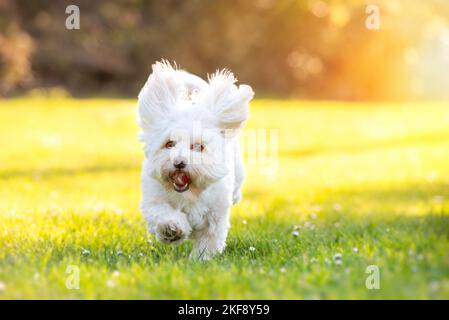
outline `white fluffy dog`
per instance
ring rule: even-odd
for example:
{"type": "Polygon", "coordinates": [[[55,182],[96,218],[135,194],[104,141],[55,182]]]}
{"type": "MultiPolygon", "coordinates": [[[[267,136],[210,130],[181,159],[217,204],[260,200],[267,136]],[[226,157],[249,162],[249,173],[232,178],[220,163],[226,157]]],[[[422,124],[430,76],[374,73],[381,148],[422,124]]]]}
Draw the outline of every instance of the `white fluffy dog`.
{"type": "Polygon", "coordinates": [[[244,176],[244,169],[238,143],[237,135],[248,116],[249,110],[249,103],[254,94],[250,86],[246,85],[235,86],[236,80],[231,72],[225,70],[219,71],[209,77],[208,82],[185,71],[179,70],[165,61],[155,63],[152,67],[152,72],[138,96],[138,122],[142,131],[140,140],[144,142],[145,158],[142,169],[142,198],[141,207],[149,232],[155,234],[158,241],[169,244],[178,243],[188,238],[193,239],[193,249],[189,257],[204,260],[224,251],[229,225],[230,207],[241,199],[240,189],[244,176]]]}

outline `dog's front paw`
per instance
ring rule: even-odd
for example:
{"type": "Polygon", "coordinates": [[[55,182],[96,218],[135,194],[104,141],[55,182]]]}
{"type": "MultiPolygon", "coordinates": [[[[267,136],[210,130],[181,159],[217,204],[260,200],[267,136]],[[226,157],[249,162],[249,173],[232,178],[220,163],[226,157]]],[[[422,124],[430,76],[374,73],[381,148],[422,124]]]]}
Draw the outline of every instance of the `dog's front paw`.
{"type": "Polygon", "coordinates": [[[182,229],[180,225],[175,222],[168,222],[166,223],[161,223],[157,225],[156,230],[156,239],[161,242],[164,243],[171,244],[175,244],[180,242],[187,238],[187,231],[182,229]]]}

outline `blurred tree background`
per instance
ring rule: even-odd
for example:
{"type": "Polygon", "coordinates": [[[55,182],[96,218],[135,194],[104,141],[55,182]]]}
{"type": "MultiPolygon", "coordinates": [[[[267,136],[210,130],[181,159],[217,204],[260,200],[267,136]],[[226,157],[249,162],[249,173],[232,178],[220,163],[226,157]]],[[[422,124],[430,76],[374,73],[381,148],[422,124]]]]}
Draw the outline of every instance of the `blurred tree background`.
{"type": "Polygon", "coordinates": [[[254,87],[258,97],[295,97],[309,99],[376,100],[443,99],[449,98],[449,1],[445,0],[327,0],[239,0],[217,1],[195,0],[130,0],[126,1],[48,0],[0,0],[0,95],[9,96],[20,94],[38,88],[60,88],[74,96],[106,95],[111,96],[135,96],[147,77],[154,61],[163,58],[174,60],[183,68],[203,76],[225,66],[234,71],[241,82],[248,83],[254,87]],[[65,28],[66,7],[71,4],[79,5],[81,16],[80,30],[69,30],[65,28]],[[367,17],[366,7],[370,4],[378,5],[381,13],[380,30],[368,30],[364,24],[367,17]]]}

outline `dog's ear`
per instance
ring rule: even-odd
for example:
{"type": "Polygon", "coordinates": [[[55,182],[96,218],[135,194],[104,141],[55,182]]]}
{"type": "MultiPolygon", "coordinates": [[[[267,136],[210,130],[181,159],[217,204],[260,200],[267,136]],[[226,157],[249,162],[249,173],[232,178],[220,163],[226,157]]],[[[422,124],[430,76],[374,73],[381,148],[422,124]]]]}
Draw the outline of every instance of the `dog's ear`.
{"type": "Polygon", "coordinates": [[[226,130],[230,129],[236,131],[241,128],[245,120],[247,120],[249,113],[249,101],[253,98],[254,93],[251,87],[247,85],[241,85],[237,87],[235,84],[236,80],[233,74],[226,70],[225,70],[215,72],[209,79],[209,91],[207,104],[217,120],[218,126],[222,129],[226,130]]]}
{"type": "Polygon", "coordinates": [[[163,60],[152,65],[152,72],[143,88],[141,90],[138,96],[138,122],[143,131],[150,130],[152,125],[157,121],[167,116],[175,108],[182,96],[184,88],[177,75],[177,71],[167,60],[163,60]]]}

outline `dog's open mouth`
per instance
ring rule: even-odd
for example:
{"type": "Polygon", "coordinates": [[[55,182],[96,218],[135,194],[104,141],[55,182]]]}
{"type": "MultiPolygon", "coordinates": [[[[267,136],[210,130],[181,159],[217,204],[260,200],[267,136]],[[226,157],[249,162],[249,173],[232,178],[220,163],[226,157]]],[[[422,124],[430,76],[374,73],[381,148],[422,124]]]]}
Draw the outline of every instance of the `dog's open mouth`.
{"type": "Polygon", "coordinates": [[[183,192],[189,189],[190,179],[189,175],[186,172],[178,170],[173,172],[170,176],[170,178],[173,183],[174,190],[178,192],[183,192]]]}

